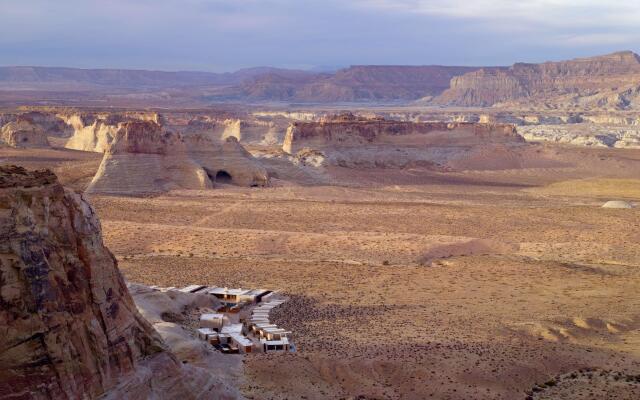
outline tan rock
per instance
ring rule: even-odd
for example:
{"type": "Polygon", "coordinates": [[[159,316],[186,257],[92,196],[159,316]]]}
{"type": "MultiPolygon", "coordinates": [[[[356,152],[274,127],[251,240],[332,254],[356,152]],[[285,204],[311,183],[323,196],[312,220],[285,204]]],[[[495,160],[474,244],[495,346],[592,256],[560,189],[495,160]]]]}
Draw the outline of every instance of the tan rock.
{"type": "Polygon", "coordinates": [[[106,151],[99,169],[86,191],[94,193],[121,193],[128,194],[157,193],[177,189],[209,189],[217,182],[231,183],[243,186],[263,186],[268,184],[268,173],[232,136],[220,144],[203,135],[183,135],[163,130],[159,125],[153,122],[136,121],[123,123],[106,151]]]}
{"type": "Polygon", "coordinates": [[[50,145],[45,132],[43,128],[36,124],[34,121],[27,117],[20,116],[15,121],[5,124],[0,131],[0,138],[8,145],[12,147],[22,148],[43,147],[49,147],[50,145]]]}
{"type": "Polygon", "coordinates": [[[81,196],[62,187],[50,171],[29,172],[20,167],[0,166],[0,313],[0,398],[59,399],[97,398],[130,399],[154,398],[161,399],[192,399],[231,398],[235,396],[221,381],[203,369],[184,367],[168,349],[158,334],[137,310],[112,255],[102,242],[100,224],[93,209],[81,196]]]}

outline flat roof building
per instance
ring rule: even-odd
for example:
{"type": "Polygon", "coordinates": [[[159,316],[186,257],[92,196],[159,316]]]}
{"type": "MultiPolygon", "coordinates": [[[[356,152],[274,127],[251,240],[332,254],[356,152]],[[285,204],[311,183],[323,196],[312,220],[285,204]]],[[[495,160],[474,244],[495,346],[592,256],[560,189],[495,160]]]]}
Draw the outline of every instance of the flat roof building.
{"type": "Polygon", "coordinates": [[[290,351],[290,346],[289,342],[287,338],[284,338],[280,340],[271,340],[261,339],[260,342],[263,348],[263,352],[282,351],[290,351]]]}
{"type": "Polygon", "coordinates": [[[223,328],[224,322],[224,315],[216,313],[217,314],[202,314],[200,317],[200,327],[214,329],[219,330],[223,328]]]}
{"type": "Polygon", "coordinates": [[[248,353],[252,352],[253,346],[253,342],[249,339],[241,334],[235,333],[230,333],[229,336],[233,344],[235,344],[242,353],[248,353]]]}

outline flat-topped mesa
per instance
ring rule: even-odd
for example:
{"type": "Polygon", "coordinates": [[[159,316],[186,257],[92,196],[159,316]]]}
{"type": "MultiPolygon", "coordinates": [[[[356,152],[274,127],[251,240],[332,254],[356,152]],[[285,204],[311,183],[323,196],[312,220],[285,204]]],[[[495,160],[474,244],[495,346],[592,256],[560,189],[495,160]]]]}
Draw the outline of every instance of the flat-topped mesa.
{"type": "MultiPolygon", "coordinates": [[[[166,351],[159,336],[137,311],[111,253],[103,244],[98,220],[94,211],[80,196],[62,187],[51,171],[27,171],[21,167],[1,166],[0,171],[0,287],[0,322],[4,329],[0,339],[0,399],[21,393],[23,398],[95,398],[117,384],[119,379],[135,370],[141,359],[166,351]]],[[[170,356],[166,361],[178,363],[170,356]]]]}
{"type": "Polygon", "coordinates": [[[91,193],[124,194],[146,194],[159,193],[177,189],[211,189],[215,183],[230,183],[243,186],[264,186],[268,184],[269,176],[265,169],[232,137],[220,143],[204,135],[185,135],[168,131],[151,121],[133,121],[120,124],[112,142],[106,150],[102,162],[87,191],[91,193]]]}
{"type": "Polygon", "coordinates": [[[635,89],[640,85],[640,57],[631,51],[558,62],[547,62],[540,64],[517,63],[510,67],[484,68],[451,79],[450,87],[433,101],[437,104],[463,106],[488,106],[511,101],[525,101],[561,107],[571,105],[578,105],[589,107],[627,108],[637,94],[635,89]]]}
{"type": "Polygon", "coordinates": [[[380,118],[368,119],[347,114],[325,118],[318,122],[296,122],[291,124],[287,131],[282,149],[289,154],[293,154],[306,147],[314,148],[335,147],[341,148],[368,145],[384,145],[414,147],[437,146],[470,146],[494,143],[523,143],[524,139],[517,134],[515,126],[510,124],[477,123],[459,122],[412,122],[385,120],[380,118]]]}
{"type": "Polygon", "coordinates": [[[6,124],[0,128],[0,140],[11,147],[22,148],[45,148],[50,146],[45,130],[31,119],[27,116],[19,116],[13,121],[6,124]]]}

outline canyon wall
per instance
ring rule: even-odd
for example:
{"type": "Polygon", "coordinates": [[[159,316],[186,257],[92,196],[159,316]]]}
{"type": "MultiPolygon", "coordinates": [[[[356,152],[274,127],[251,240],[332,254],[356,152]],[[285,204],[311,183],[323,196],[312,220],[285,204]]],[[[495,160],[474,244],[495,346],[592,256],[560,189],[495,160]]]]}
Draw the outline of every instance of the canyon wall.
{"type": "Polygon", "coordinates": [[[0,171],[0,320],[3,333],[0,337],[0,399],[90,399],[105,395],[109,398],[126,399],[153,398],[161,399],[230,397],[217,380],[202,370],[187,369],[169,352],[158,334],[136,309],[113,256],[102,242],[100,224],[93,209],[81,196],[60,186],[55,175],[48,171],[30,171],[14,166],[1,166],[0,171]]]}

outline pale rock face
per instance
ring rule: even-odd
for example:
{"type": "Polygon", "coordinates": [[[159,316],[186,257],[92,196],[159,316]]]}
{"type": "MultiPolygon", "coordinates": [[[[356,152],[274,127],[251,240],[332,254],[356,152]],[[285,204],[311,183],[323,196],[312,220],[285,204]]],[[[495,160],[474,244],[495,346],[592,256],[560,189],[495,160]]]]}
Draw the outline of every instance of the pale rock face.
{"type": "Polygon", "coordinates": [[[328,165],[334,165],[351,168],[402,168],[410,166],[420,166],[438,169],[446,169],[453,165],[454,160],[460,158],[468,160],[456,162],[456,166],[461,167],[469,165],[470,156],[474,158],[473,165],[478,166],[482,164],[480,158],[491,158],[491,149],[502,149],[497,154],[505,155],[499,163],[491,163],[491,170],[500,165],[507,167],[516,167],[520,164],[512,162],[517,157],[510,155],[511,149],[524,144],[524,139],[518,135],[513,125],[457,122],[411,122],[386,120],[379,118],[368,119],[345,114],[337,117],[329,117],[317,122],[299,122],[289,125],[282,149],[289,154],[297,154],[300,163],[328,165]],[[484,149],[481,153],[476,151],[480,147],[484,149]]]}
{"type": "Polygon", "coordinates": [[[640,127],[634,126],[611,126],[586,123],[578,124],[546,125],[535,125],[519,127],[518,131],[528,142],[550,142],[589,147],[640,148],[640,127]]]}
{"type": "Polygon", "coordinates": [[[71,149],[85,151],[104,153],[113,141],[118,131],[124,122],[139,121],[148,121],[161,125],[165,119],[158,113],[138,112],[127,112],[119,114],[100,113],[96,114],[81,114],[77,113],[68,115],[60,114],[59,116],[66,124],[72,128],[73,134],[66,143],[65,147],[71,149]]]}
{"type": "Polygon", "coordinates": [[[96,120],[92,124],[85,126],[79,126],[75,127],[73,136],[69,139],[65,145],[65,148],[77,150],[104,153],[113,140],[117,131],[120,127],[106,124],[102,121],[96,120]]]}
{"type": "Polygon", "coordinates": [[[630,203],[625,201],[617,200],[611,200],[613,201],[609,201],[602,205],[602,208],[621,209],[630,209],[635,207],[630,203]]]}
{"type": "Polygon", "coordinates": [[[235,137],[239,142],[242,138],[241,127],[242,121],[238,120],[225,120],[223,124],[224,128],[220,139],[225,140],[230,137],[235,137]]]}
{"type": "Polygon", "coordinates": [[[0,137],[4,143],[12,147],[21,148],[34,148],[49,147],[50,145],[45,132],[43,128],[36,124],[30,119],[26,117],[20,117],[16,120],[5,124],[0,130],[0,137]]]}
{"type": "Polygon", "coordinates": [[[223,178],[229,179],[223,183],[231,183],[243,186],[264,186],[268,184],[269,178],[266,171],[238,142],[233,136],[221,143],[216,143],[209,137],[195,134],[189,135],[182,135],[166,131],[154,122],[123,122],[105,153],[102,163],[86,191],[94,193],[129,194],[160,193],[176,189],[210,189],[223,178]]]}
{"type": "Polygon", "coordinates": [[[19,167],[0,167],[0,324],[3,333],[0,337],[0,398],[43,399],[90,399],[100,397],[110,399],[192,399],[235,398],[237,394],[206,370],[182,365],[168,349],[158,334],[137,310],[112,255],[102,242],[100,224],[91,206],[79,195],[62,187],[50,171],[27,171],[19,167]]]}

